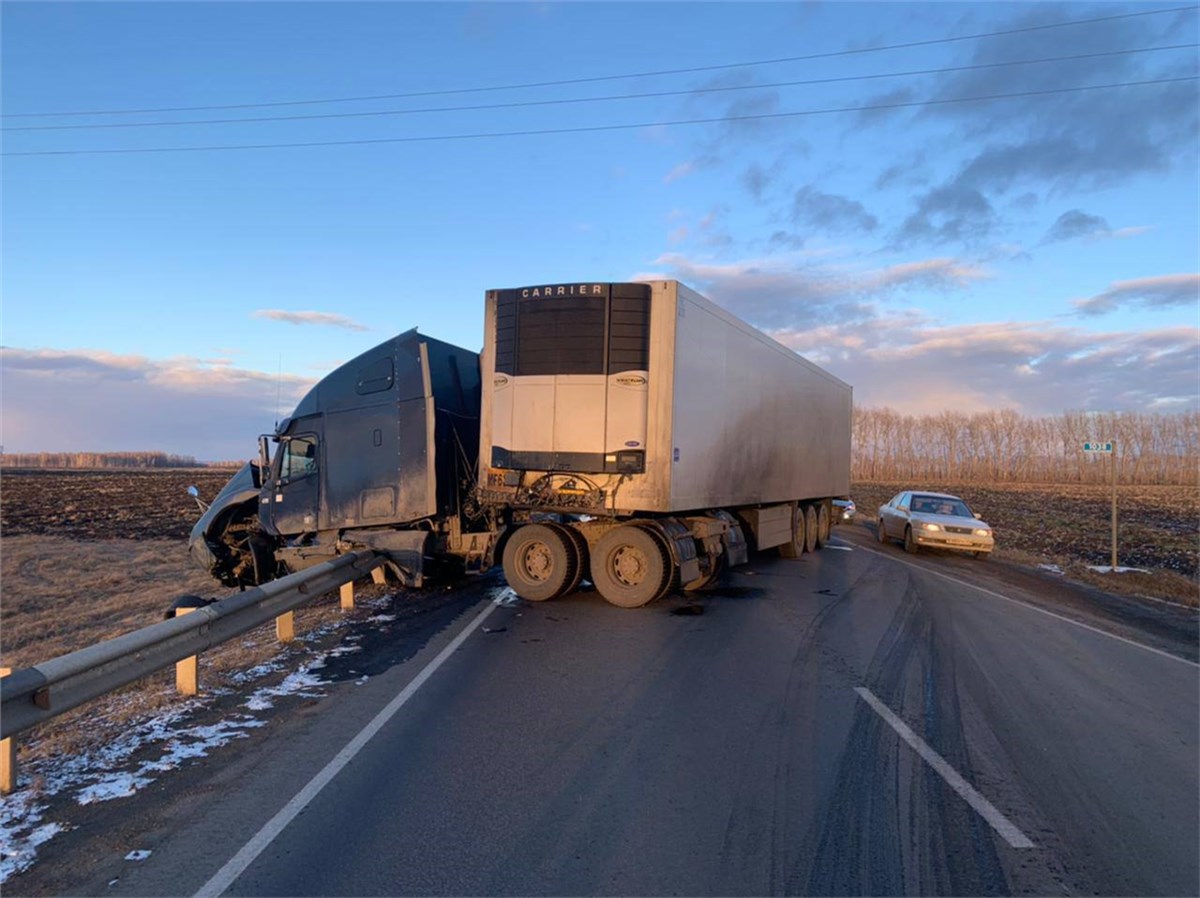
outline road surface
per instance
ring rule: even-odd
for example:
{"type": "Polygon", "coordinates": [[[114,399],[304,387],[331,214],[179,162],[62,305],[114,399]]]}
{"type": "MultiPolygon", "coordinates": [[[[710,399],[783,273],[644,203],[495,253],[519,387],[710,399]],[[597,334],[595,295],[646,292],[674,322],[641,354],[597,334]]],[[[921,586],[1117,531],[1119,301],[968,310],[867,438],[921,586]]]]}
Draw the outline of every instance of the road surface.
{"type": "Polygon", "coordinates": [[[360,688],[348,677],[320,701],[281,710],[264,733],[162,783],[152,793],[112,804],[80,831],[47,842],[37,868],[12,882],[10,893],[137,895],[770,895],[1198,894],[1198,676],[1195,614],[1101,594],[1010,565],[877,545],[868,528],[840,527],[830,548],[791,562],[763,554],[693,603],[678,595],[633,612],[610,607],[590,589],[547,603],[497,607],[480,586],[463,589],[425,627],[381,639],[353,667],[375,674],[360,688]],[[154,853],[142,864],[123,863],[116,846],[132,839],[154,853]]]}

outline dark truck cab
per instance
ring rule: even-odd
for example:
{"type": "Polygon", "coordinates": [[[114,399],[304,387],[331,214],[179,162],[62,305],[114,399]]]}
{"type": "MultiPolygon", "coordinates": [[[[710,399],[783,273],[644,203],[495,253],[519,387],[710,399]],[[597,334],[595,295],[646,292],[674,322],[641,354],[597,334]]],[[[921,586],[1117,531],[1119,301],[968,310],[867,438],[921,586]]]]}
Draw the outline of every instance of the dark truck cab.
{"type": "Polygon", "coordinates": [[[386,554],[390,571],[402,582],[420,585],[426,555],[451,555],[488,565],[496,526],[470,499],[477,460],[481,393],[479,354],[421,335],[414,329],[390,339],[337,368],[316,384],[270,437],[260,438],[259,460],[248,463],[233,476],[193,528],[188,549],[194,561],[226,586],[254,585],[326,560],[342,551],[371,547],[386,554]],[[267,458],[271,440],[277,445],[273,458],[267,458]]]}

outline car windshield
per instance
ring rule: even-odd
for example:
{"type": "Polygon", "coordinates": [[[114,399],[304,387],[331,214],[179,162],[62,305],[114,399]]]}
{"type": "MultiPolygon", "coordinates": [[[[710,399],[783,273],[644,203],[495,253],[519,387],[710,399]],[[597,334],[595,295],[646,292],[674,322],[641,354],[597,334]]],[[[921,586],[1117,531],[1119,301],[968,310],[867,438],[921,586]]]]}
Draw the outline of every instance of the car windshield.
{"type": "Polygon", "coordinates": [[[965,503],[958,499],[933,496],[914,496],[912,500],[911,509],[914,513],[920,513],[964,517],[972,517],[972,513],[965,503]]]}

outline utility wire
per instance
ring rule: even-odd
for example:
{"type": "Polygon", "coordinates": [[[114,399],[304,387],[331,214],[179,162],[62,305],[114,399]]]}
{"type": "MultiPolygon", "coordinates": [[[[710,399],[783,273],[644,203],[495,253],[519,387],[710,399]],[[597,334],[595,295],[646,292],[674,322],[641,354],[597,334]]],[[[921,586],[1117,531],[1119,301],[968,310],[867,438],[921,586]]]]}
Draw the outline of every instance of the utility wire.
{"type": "Polygon", "coordinates": [[[1192,5],[1120,14],[917,41],[780,58],[643,72],[512,84],[358,96],[254,103],[98,110],[18,113],[2,113],[0,118],[116,115],[259,108],[411,98],[571,85],[655,76],[697,73],[793,62],[808,61],[935,45],[1103,22],[1197,10],[1200,6],[1192,5]]]}
{"type": "Polygon", "coordinates": [[[1138,48],[1062,56],[988,63],[930,69],[769,83],[589,97],[509,102],[505,103],[434,107],[410,109],[196,120],[17,126],[0,127],[0,132],[87,130],[277,122],[356,118],[535,107],[677,96],[709,93],[864,81],[890,78],[941,74],[1025,65],[1070,61],[1153,52],[1198,48],[1200,42],[1156,47],[1138,48]]]}
{"type": "Polygon", "coordinates": [[[891,103],[774,113],[756,114],[710,118],[546,129],[327,141],[171,147],[36,151],[0,153],[0,157],[36,156],[101,155],[219,151],[429,142],[601,132],[645,128],[777,119],[826,114],[873,111],[1055,95],[1108,89],[1166,84],[1200,80],[1200,76],[1192,76],[1050,89],[1012,93],[891,103]]]}

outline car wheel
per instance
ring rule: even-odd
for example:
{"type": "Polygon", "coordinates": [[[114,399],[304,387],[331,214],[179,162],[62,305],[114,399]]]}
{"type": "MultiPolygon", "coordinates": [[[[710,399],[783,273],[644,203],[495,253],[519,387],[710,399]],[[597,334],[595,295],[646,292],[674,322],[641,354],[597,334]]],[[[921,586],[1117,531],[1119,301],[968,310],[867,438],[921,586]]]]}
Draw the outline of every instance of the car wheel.
{"type": "Polygon", "coordinates": [[[879,543],[884,544],[888,543],[888,539],[882,517],[877,524],[877,538],[879,543]]]}
{"type": "Polygon", "coordinates": [[[977,551],[973,553],[975,558],[978,560],[987,560],[991,553],[984,551],[977,551]]]}
{"type": "Polygon", "coordinates": [[[917,554],[919,547],[913,534],[911,527],[906,527],[904,539],[904,550],[910,554],[917,554]]]}

